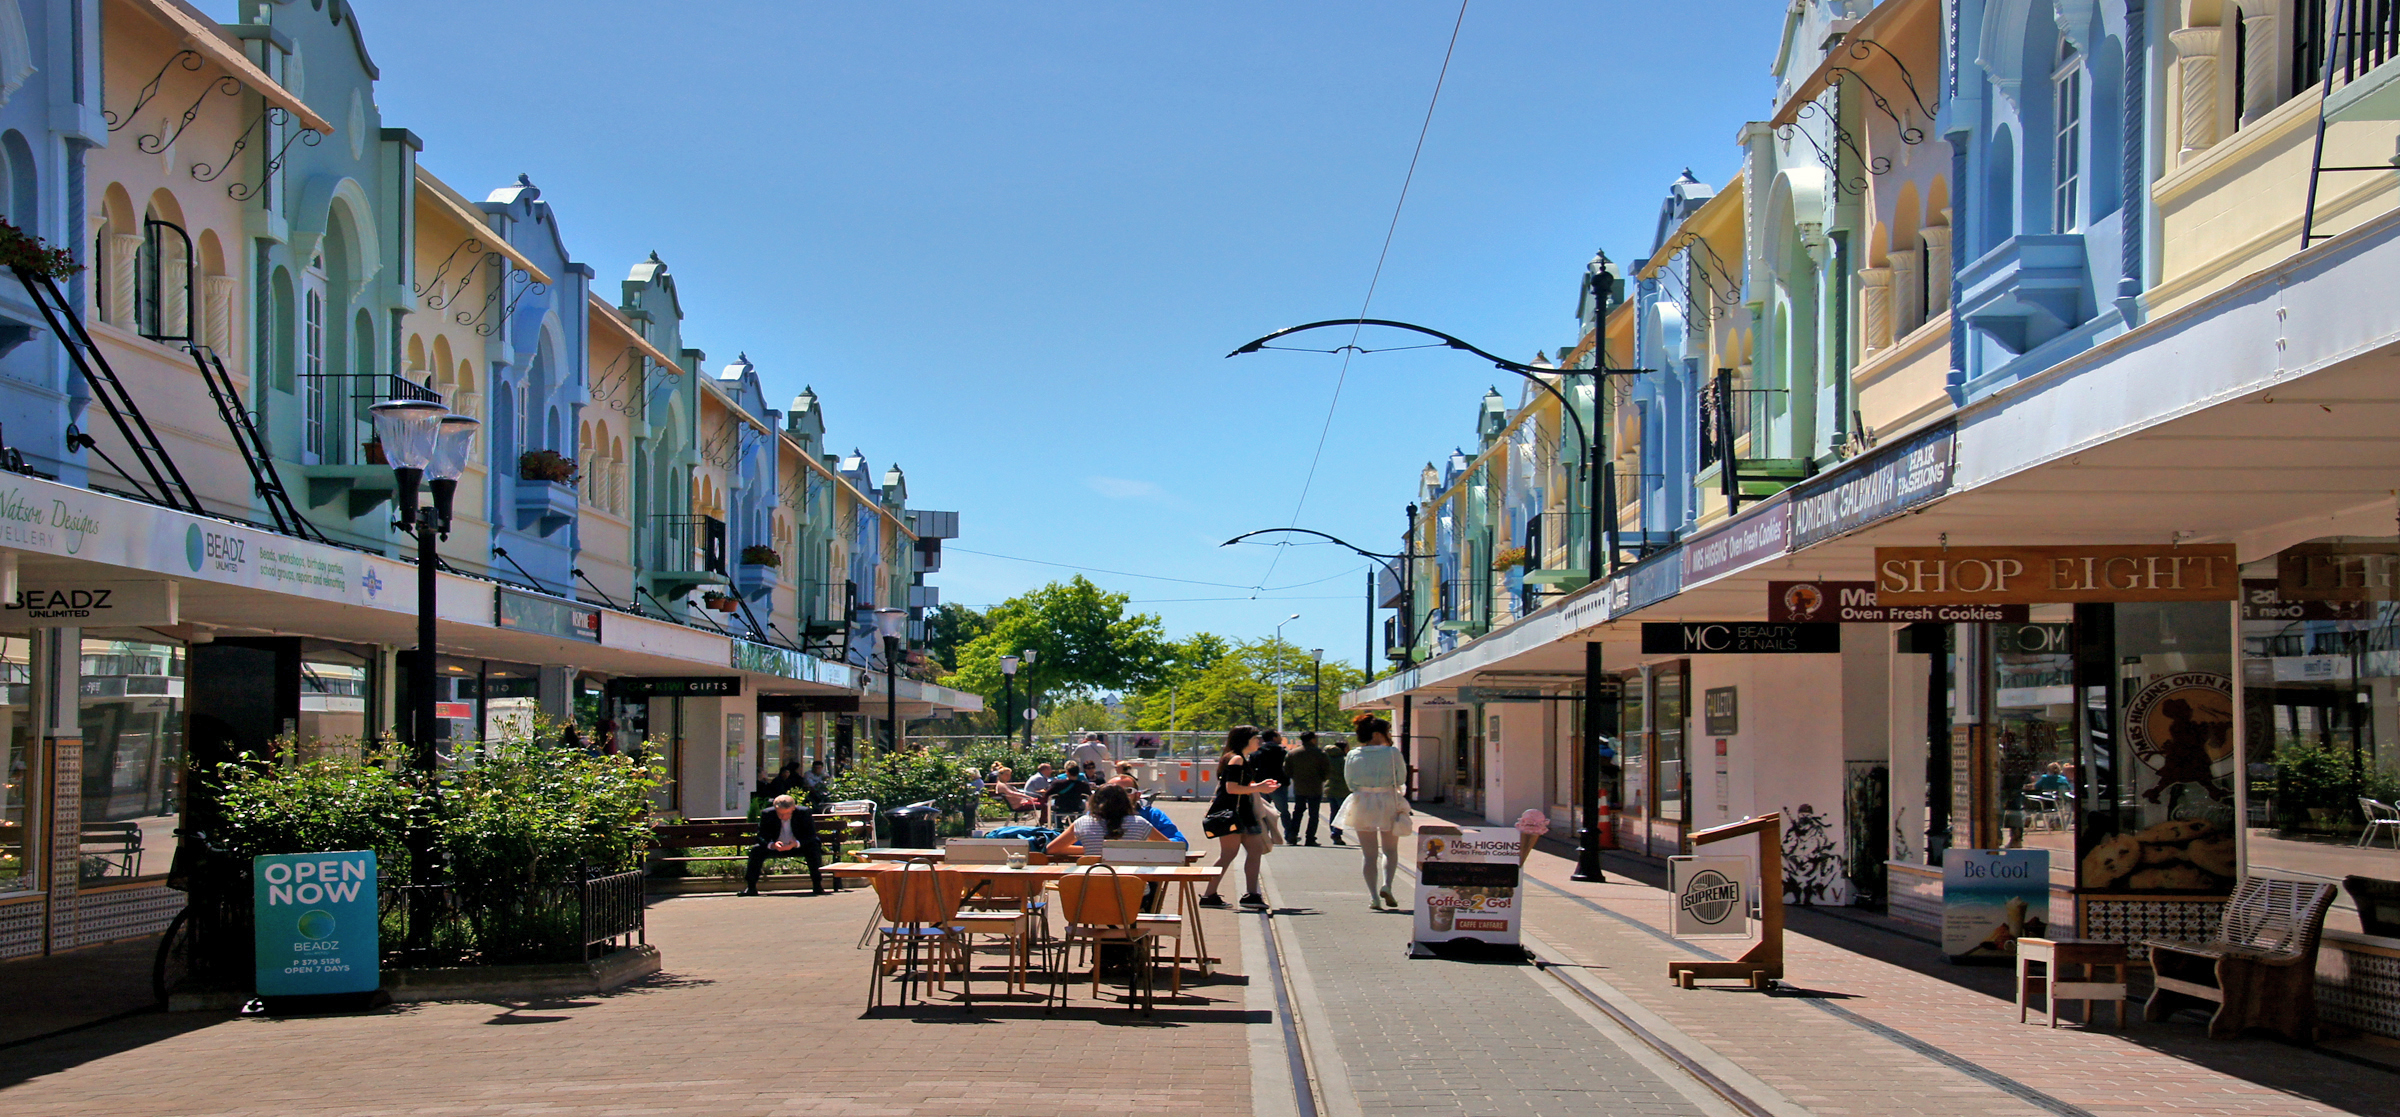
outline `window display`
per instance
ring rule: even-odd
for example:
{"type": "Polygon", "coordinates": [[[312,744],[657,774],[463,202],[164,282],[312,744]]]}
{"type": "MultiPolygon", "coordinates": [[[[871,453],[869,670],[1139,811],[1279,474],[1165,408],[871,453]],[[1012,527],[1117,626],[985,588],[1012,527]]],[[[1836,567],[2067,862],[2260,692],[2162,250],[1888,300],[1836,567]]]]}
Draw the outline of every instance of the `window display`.
{"type": "Polygon", "coordinates": [[[2234,724],[2230,607],[2208,603],[2129,603],[2079,610],[2078,621],[2092,620],[2109,631],[2083,634],[2084,640],[2112,650],[2113,677],[2101,684],[2087,676],[2083,690],[2091,740],[2088,803],[2077,835],[2078,885],[2086,893],[2228,895],[2237,873],[2234,826],[2234,724]]]}
{"type": "Polygon", "coordinates": [[[180,805],[183,770],[184,649],[180,644],[86,635],[81,648],[80,722],[83,738],[80,880],[86,886],[165,874],[180,805]]]}
{"type": "Polygon", "coordinates": [[[30,837],[35,831],[29,807],[34,772],[32,766],[38,742],[31,721],[31,646],[24,635],[0,636],[0,894],[34,888],[30,837]]]}

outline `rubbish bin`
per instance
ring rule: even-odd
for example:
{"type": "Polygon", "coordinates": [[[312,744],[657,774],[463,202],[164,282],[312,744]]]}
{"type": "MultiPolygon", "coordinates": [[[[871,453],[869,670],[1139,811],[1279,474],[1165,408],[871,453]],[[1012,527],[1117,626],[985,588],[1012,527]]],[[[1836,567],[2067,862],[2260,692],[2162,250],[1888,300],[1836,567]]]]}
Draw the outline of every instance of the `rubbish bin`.
{"type": "Polygon", "coordinates": [[[941,813],[929,804],[917,804],[884,812],[890,845],[896,848],[936,848],[937,821],[941,813]]]}

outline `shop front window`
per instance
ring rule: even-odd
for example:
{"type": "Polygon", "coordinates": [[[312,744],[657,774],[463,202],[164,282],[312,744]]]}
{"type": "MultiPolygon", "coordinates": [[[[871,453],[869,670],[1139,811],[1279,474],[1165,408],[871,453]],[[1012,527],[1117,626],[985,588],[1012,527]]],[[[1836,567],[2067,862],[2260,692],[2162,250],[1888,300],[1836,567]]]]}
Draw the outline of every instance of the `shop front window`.
{"type": "Polygon", "coordinates": [[[32,867],[33,847],[29,844],[34,828],[29,809],[34,776],[33,764],[38,741],[32,723],[30,641],[23,635],[0,636],[0,722],[0,803],[0,894],[33,888],[37,879],[32,867]]]}
{"type": "Polygon", "coordinates": [[[86,636],[81,647],[80,721],[83,738],[79,881],[87,886],[164,875],[179,811],[183,769],[184,650],[181,645],[86,636]]]}
{"type": "MultiPolygon", "coordinates": [[[[2400,602],[2286,600],[2273,580],[2248,580],[2244,583],[2242,638],[2246,869],[2273,877],[2340,883],[2351,877],[2400,882],[2400,649],[2400,602]]],[[[2347,887],[2339,893],[2327,926],[2350,931],[2362,930],[2356,898],[2347,887]]]]}
{"type": "Polygon", "coordinates": [[[2082,774],[2081,790],[2088,797],[2077,833],[2079,888],[2086,893],[2146,895],[2228,895],[2235,877],[2235,736],[2229,606],[2221,602],[2133,603],[2083,608],[2076,620],[2104,630],[2078,634],[2078,642],[2108,653],[2109,673],[2097,678],[2090,663],[2081,679],[2092,770],[2082,774]]]}
{"type": "Polygon", "coordinates": [[[1645,836],[1650,805],[1649,740],[1648,706],[1644,675],[1623,676],[1623,697],[1620,718],[1619,764],[1621,783],[1616,812],[1619,846],[1641,852],[1647,852],[1645,836]]]}
{"type": "Polygon", "coordinates": [[[1686,749],[1686,667],[1680,663],[1654,670],[1651,677],[1654,690],[1654,801],[1652,853],[1682,853],[1688,821],[1687,804],[1689,783],[1686,749]]]}
{"type": "Polygon", "coordinates": [[[2051,623],[1989,625],[1994,657],[1991,747],[1985,754],[1985,810],[1998,819],[2006,848],[2037,848],[2051,851],[2050,869],[2055,882],[2071,886],[2073,879],[2077,767],[2070,609],[2048,606],[2043,612],[2057,614],[2051,623]]]}
{"type": "Polygon", "coordinates": [[[365,655],[335,648],[310,648],[302,652],[299,739],[302,755],[355,755],[369,740],[369,658],[365,655]]]}

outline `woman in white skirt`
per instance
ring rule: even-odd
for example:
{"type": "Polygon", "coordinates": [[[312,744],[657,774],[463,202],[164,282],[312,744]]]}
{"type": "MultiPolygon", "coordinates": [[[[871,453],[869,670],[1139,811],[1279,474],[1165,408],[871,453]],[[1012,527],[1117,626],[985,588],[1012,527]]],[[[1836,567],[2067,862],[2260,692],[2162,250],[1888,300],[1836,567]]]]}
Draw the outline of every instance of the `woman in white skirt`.
{"type": "Polygon", "coordinates": [[[1371,909],[1399,908],[1391,887],[1398,865],[1399,836],[1412,831],[1411,811],[1405,797],[1407,776],[1406,761],[1392,740],[1390,722],[1369,712],[1354,719],[1355,746],[1344,760],[1344,774],[1350,790],[1333,824],[1336,831],[1349,830],[1357,833],[1371,909]]]}

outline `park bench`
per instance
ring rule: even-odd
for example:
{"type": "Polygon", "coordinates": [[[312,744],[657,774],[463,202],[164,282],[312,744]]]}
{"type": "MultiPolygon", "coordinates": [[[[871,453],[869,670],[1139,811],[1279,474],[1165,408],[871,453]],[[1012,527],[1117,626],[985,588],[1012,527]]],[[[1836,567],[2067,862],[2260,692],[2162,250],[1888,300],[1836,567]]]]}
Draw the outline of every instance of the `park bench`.
{"type": "MultiPolygon", "coordinates": [[[[725,818],[653,823],[653,847],[663,850],[688,851],[651,858],[652,865],[682,865],[721,861],[746,862],[749,848],[756,840],[757,820],[744,818],[725,818]],[[689,850],[708,847],[732,847],[736,852],[715,854],[690,854],[689,850]]],[[[816,831],[827,862],[838,860],[843,843],[851,832],[848,820],[832,815],[815,815],[816,831]]],[[[836,876],[831,883],[835,891],[843,888],[840,879],[836,876]]]]}
{"type": "Polygon", "coordinates": [[[2216,1005],[2207,1030],[2210,1038],[2231,1038],[2252,1027],[2267,1028],[2301,1045],[2315,1042],[2316,961],[2323,924],[2335,892],[2332,884],[2251,878],[2243,881],[2224,907],[2215,936],[2201,943],[2146,939],[2156,989],[2145,1006],[2145,1020],[2162,1021],[2179,1008],[2211,1003],[2216,1005]]]}
{"type": "Polygon", "coordinates": [[[128,878],[137,876],[143,847],[143,835],[138,824],[131,822],[84,822],[81,827],[78,853],[89,863],[95,863],[100,871],[91,876],[114,876],[128,878]]]}

